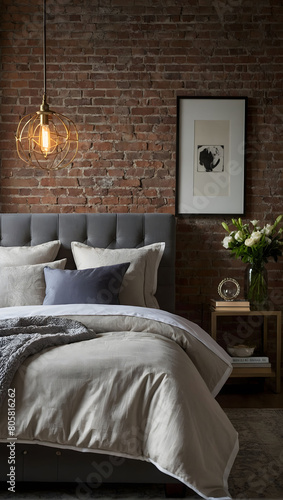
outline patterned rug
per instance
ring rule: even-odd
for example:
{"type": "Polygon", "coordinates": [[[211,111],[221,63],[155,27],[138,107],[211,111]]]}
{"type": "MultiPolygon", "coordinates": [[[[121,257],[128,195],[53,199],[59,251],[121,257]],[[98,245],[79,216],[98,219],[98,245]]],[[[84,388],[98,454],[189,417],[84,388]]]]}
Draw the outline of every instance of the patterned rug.
{"type": "MultiPolygon", "coordinates": [[[[226,413],[239,433],[240,449],[229,478],[229,489],[233,500],[265,499],[270,500],[283,500],[283,409],[226,409],[226,413]]],[[[84,498],[100,500],[110,500],[114,499],[129,500],[143,499],[148,500],[158,500],[165,498],[163,485],[131,485],[125,486],[119,485],[117,486],[101,486],[90,495],[84,498]]],[[[68,488],[52,488],[42,491],[36,490],[32,488],[23,490],[16,489],[16,494],[11,496],[6,490],[0,490],[0,499],[33,500],[37,499],[72,500],[78,499],[83,500],[81,495],[77,495],[74,487],[68,488]]],[[[189,490],[185,496],[192,500],[201,498],[189,490]]]]}
{"type": "Polygon", "coordinates": [[[268,500],[283,499],[283,409],[230,409],[225,411],[239,434],[240,450],[231,472],[229,483],[230,493],[234,499],[259,499],[263,498],[268,500]]]}

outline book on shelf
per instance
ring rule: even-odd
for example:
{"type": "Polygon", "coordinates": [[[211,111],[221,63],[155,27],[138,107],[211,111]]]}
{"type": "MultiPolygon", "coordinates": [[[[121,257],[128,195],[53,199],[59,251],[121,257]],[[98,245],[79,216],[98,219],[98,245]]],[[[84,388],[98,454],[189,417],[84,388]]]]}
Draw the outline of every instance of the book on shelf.
{"type": "Polygon", "coordinates": [[[269,362],[265,363],[232,363],[233,368],[256,368],[254,369],[263,368],[269,368],[271,367],[271,363],[269,362]]]}
{"type": "Polygon", "coordinates": [[[250,308],[248,307],[243,306],[225,307],[219,307],[221,306],[213,307],[212,305],[211,309],[212,311],[219,312],[228,312],[232,313],[239,312],[250,312],[250,308]]]}
{"type": "Polygon", "coordinates": [[[232,363],[235,364],[254,364],[252,365],[263,363],[269,363],[269,357],[267,356],[250,356],[246,357],[232,357],[232,363]]]}
{"type": "Polygon", "coordinates": [[[211,304],[215,309],[224,308],[230,309],[239,308],[250,310],[250,302],[246,300],[237,300],[231,301],[219,300],[211,299],[210,302],[211,304]]]}

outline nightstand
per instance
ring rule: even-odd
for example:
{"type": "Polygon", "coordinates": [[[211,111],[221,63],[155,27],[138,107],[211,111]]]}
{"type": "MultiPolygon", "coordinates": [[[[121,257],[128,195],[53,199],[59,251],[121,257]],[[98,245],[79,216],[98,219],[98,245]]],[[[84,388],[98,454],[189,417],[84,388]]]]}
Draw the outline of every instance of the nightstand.
{"type": "Polygon", "coordinates": [[[219,311],[215,310],[211,311],[211,337],[217,341],[217,319],[220,317],[231,316],[229,317],[251,316],[261,316],[263,319],[263,349],[265,354],[267,351],[268,327],[268,319],[275,316],[276,320],[276,360],[274,369],[269,367],[234,367],[230,377],[271,377],[275,378],[275,392],[280,394],[281,388],[281,311],[245,311],[237,312],[230,309],[229,311],[219,311]]]}

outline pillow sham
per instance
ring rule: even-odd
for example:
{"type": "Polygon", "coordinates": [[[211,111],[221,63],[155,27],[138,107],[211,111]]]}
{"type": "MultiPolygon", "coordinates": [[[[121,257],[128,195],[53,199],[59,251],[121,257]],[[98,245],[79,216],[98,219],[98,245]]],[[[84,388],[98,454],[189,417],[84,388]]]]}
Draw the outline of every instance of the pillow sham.
{"type": "Polygon", "coordinates": [[[0,268],[0,307],[22,306],[31,305],[41,305],[43,302],[45,294],[45,290],[44,267],[49,266],[56,269],[64,269],[67,259],[58,260],[58,261],[32,265],[6,267],[0,268]]]}
{"type": "Polygon", "coordinates": [[[6,247],[0,246],[0,267],[14,266],[31,265],[39,264],[54,261],[58,253],[61,243],[59,240],[56,240],[33,246],[26,246],[6,247]]]}
{"type": "Polygon", "coordinates": [[[165,247],[165,242],[156,243],[139,248],[107,249],[92,247],[79,242],[72,242],[71,247],[74,259],[77,269],[91,268],[111,265],[124,262],[130,262],[130,266],[125,274],[119,296],[120,300],[120,304],[156,308],[160,308],[155,296],[157,285],[157,279],[158,269],[165,247]]]}
{"type": "Polygon", "coordinates": [[[44,267],[44,272],[46,284],[46,293],[43,304],[45,305],[85,303],[86,304],[106,304],[119,305],[119,293],[124,275],[129,266],[129,262],[115,265],[81,270],[66,270],[52,269],[49,267],[44,267]]]}

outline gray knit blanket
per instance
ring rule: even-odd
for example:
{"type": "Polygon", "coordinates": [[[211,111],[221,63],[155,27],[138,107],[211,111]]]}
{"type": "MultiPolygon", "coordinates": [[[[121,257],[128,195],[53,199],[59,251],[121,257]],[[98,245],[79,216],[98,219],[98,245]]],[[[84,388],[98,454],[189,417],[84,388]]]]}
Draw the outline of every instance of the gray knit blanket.
{"type": "Polygon", "coordinates": [[[69,319],[58,317],[44,317],[37,316],[26,318],[15,318],[0,321],[0,407],[6,397],[9,388],[16,371],[26,358],[48,347],[61,345],[93,338],[96,334],[91,330],[86,328],[83,324],[69,319]]]}

